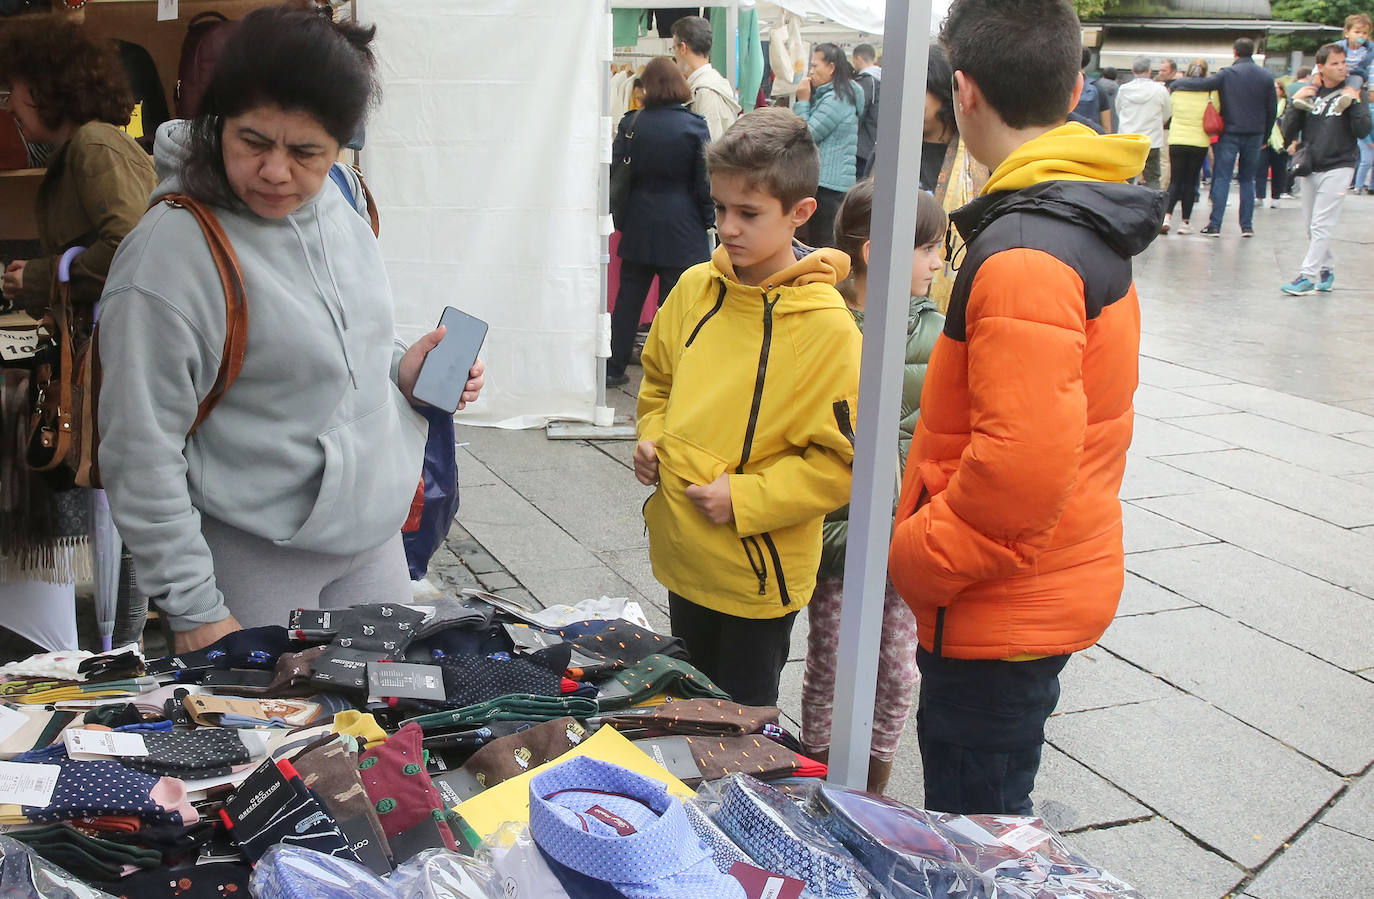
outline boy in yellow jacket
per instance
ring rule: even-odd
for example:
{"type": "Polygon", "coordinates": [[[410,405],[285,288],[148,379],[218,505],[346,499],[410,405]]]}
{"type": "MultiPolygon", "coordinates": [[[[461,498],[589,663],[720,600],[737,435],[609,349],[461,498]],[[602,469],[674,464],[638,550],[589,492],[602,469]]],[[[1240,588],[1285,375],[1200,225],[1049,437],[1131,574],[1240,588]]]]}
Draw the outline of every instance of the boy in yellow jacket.
{"type": "Polygon", "coordinates": [[[787,109],[773,108],[749,112],[706,150],[720,243],[711,260],[687,270],[656,316],[642,355],[644,377],[639,396],[635,473],[642,483],[659,485],[645,507],[654,574],[669,591],[672,630],[685,641],[695,665],[740,703],[775,705],[796,613],[809,602],[815,585],[824,515],[848,501],[862,337],[834,285],[848,274],[849,258],[836,249],[809,250],[793,238],[815,209],[820,156],[804,121],[787,109]]]}

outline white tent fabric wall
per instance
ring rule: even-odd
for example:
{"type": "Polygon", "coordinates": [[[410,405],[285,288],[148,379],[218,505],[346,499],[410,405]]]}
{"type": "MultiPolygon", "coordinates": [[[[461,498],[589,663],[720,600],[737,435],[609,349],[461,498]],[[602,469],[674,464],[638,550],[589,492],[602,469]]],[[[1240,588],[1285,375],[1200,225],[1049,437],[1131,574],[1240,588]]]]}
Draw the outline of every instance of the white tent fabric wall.
{"type": "MultiPolygon", "coordinates": [[[[883,33],[885,10],[885,0],[772,0],[772,4],[805,17],[822,17],[860,32],[878,35],[883,33]]],[[[767,4],[761,4],[760,13],[765,13],[767,4]]]]}
{"type": "Polygon", "coordinates": [[[383,99],[369,121],[362,163],[381,212],[381,241],[394,292],[398,335],[409,342],[434,327],[447,304],[486,320],[490,326],[482,354],[489,374],[481,399],[459,416],[462,423],[517,428],[542,426],[551,418],[591,421],[596,400],[597,329],[601,264],[598,166],[604,165],[601,105],[609,30],[603,0],[358,0],[358,20],[378,26],[377,47],[383,99]]]}

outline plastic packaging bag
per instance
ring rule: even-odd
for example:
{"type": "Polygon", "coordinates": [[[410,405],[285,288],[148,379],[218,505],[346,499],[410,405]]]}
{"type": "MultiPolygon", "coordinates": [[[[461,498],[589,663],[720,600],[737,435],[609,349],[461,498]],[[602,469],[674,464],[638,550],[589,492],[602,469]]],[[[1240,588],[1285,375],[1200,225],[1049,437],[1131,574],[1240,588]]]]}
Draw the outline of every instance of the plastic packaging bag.
{"type": "Polygon", "coordinates": [[[64,869],[45,860],[27,846],[8,837],[0,836],[0,895],[8,899],[114,899],[109,894],[83,883],[64,869]]]}
{"type": "Polygon", "coordinates": [[[806,809],[833,836],[852,853],[895,899],[926,899],[937,896],[952,899],[990,899],[998,895],[992,878],[979,872],[965,862],[956,847],[942,835],[931,814],[882,797],[819,782],[812,790],[806,809]]]}
{"type": "Polygon", "coordinates": [[[989,815],[967,816],[926,813],[945,837],[972,867],[993,877],[1000,895],[1013,899],[1142,899],[1141,894],[1103,869],[1093,865],[1066,844],[1048,824],[1038,817],[996,816],[989,815]]]}
{"type": "Polygon", "coordinates": [[[502,894],[500,881],[494,869],[485,862],[463,856],[445,849],[431,849],[420,853],[396,869],[390,877],[388,882],[399,899],[500,899],[502,894]]]}
{"type": "Polygon", "coordinates": [[[498,896],[538,897],[542,899],[569,899],[569,895],[548,866],[533,839],[526,823],[508,822],[484,840],[477,853],[478,859],[489,864],[496,872],[501,890],[498,896]]]}
{"type": "Polygon", "coordinates": [[[249,885],[254,899],[398,899],[390,886],[362,865],[312,850],[286,844],[278,844],[267,850],[254,868],[249,885]]]}
{"type": "Polygon", "coordinates": [[[806,884],[801,894],[804,899],[875,899],[888,895],[857,860],[816,821],[782,792],[749,776],[737,774],[703,785],[698,791],[697,802],[713,821],[762,868],[801,880],[806,884]]]}

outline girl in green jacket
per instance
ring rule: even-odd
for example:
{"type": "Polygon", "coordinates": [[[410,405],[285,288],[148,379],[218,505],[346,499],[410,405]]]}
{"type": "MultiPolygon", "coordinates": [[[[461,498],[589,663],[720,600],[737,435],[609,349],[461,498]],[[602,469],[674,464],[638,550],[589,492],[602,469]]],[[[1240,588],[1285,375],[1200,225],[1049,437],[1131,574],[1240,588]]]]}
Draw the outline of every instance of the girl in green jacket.
{"type": "MultiPolygon", "coordinates": [[[[822,556],[816,588],[808,609],[809,633],[802,697],[802,742],[809,757],[828,762],[848,520],[848,506],[831,513],[824,522],[822,556]]],[[[927,297],[934,276],[944,265],[943,246],[948,217],[932,195],[920,191],[912,267],[901,416],[898,423],[899,459],[904,464],[918,415],[926,364],[944,324],[944,317],[927,297]]],[[[867,790],[881,794],[887,785],[894,755],[914,700],[919,676],[916,661],[917,635],[915,617],[890,584],[886,591],[867,790]]],[[[838,286],[861,330],[864,322],[873,184],[871,179],[856,183],[846,194],[834,222],[835,245],[852,259],[851,278],[838,286]]]]}

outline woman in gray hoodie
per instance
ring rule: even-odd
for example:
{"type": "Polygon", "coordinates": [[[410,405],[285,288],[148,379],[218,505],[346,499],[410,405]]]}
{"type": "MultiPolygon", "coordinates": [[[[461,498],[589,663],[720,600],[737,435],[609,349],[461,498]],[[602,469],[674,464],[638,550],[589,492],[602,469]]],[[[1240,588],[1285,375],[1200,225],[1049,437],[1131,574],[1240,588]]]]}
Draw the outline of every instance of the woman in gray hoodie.
{"type": "MultiPolygon", "coordinates": [[[[246,16],[224,49],[195,121],[167,123],[156,136],[155,159],[161,183],[153,195],[154,206],[124,241],[112,265],[101,305],[100,465],[116,523],[135,560],[140,587],[169,616],[178,652],[199,648],[242,626],[285,624],[289,609],[409,599],[410,587],[400,533],[421,475],[426,424],[410,407],[411,390],[425,355],[443,336],[436,330],[407,349],[394,339],[391,291],[378,244],[369,228],[363,191],[353,184],[356,209],[327,176],[343,144],[360,131],[368,106],[378,91],[370,45],[375,29],[335,23],[314,13],[272,6],[246,16]],[[249,316],[242,373],[189,440],[198,407],[217,379],[226,326],[225,297],[208,247],[189,211],[156,201],[181,191],[210,204],[240,259],[249,316]]],[[[483,384],[479,363],[462,396],[471,402],[483,384]]]]}

